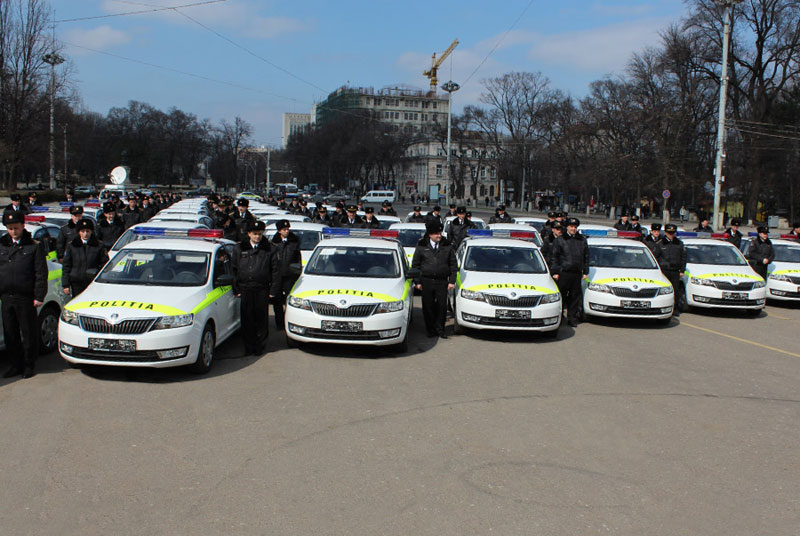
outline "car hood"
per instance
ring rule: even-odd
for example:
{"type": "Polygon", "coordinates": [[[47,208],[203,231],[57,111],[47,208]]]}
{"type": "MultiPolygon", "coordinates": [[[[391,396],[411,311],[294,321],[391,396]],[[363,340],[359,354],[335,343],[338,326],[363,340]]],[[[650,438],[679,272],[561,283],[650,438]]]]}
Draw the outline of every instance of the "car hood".
{"type": "Polygon", "coordinates": [[[514,294],[521,296],[544,294],[553,294],[558,292],[557,286],[549,274],[527,274],[468,271],[463,277],[459,271],[459,278],[464,278],[458,283],[462,288],[473,291],[478,291],[510,297],[514,294]]]}
{"type": "Polygon", "coordinates": [[[769,274],[783,274],[799,276],[800,274],[800,263],[782,262],[772,262],[768,267],[769,274]]]}
{"type": "Polygon", "coordinates": [[[292,291],[291,295],[297,298],[342,305],[349,305],[357,303],[369,303],[405,300],[409,293],[412,281],[401,278],[386,279],[364,278],[318,276],[310,275],[302,275],[292,291]]]}
{"type": "Polygon", "coordinates": [[[594,284],[606,284],[636,290],[655,286],[660,287],[670,286],[670,282],[663,274],[660,270],[656,269],[649,270],[594,267],[590,267],[588,278],[588,282],[594,284]]]}
{"type": "Polygon", "coordinates": [[[685,275],[699,279],[711,279],[730,282],[738,282],[743,279],[757,281],[763,279],[749,266],[723,265],[695,264],[687,264],[685,275]]]}
{"type": "Polygon", "coordinates": [[[116,313],[119,319],[170,316],[197,312],[231,290],[231,287],[220,287],[208,292],[207,287],[148,287],[92,283],[85,291],[76,297],[64,307],[68,310],[107,318],[116,313]]]}

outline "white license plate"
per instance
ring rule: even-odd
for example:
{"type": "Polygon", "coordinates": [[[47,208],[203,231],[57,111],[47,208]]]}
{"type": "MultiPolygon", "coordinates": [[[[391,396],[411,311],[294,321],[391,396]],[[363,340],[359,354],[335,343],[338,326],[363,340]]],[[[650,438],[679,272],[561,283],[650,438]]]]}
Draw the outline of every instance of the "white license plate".
{"type": "Polygon", "coordinates": [[[722,292],[722,299],[733,300],[744,300],[748,298],[748,294],[744,292],[722,292]]]}
{"type": "Polygon", "coordinates": [[[503,319],[531,319],[531,312],[527,310],[508,310],[500,309],[496,311],[496,318],[503,319]]]}
{"type": "Polygon", "coordinates": [[[629,309],[645,309],[650,308],[650,304],[648,301],[636,300],[622,300],[620,305],[624,308],[629,309]]]}
{"type": "Polygon", "coordinates": [[[89,338],[88,342],[90,350],[113,352],[136,352],[136,340],[114,339],[107,339],[89,338]]]}
{"type": "Polygon", "coordinates": [[[321,329],[326,331],[345,332],[358,332],[363,330],[363,322],[331,321],[323,320],[321,323],[321,329]]]}

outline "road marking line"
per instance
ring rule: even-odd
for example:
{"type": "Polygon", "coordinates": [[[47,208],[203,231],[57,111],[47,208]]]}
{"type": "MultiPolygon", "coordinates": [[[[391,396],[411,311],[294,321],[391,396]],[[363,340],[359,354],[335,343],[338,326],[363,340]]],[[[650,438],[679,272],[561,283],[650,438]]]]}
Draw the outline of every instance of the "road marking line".
{"type": "Polygon", "coordinates": [[[741,342],[763,348],[795,357],[800,358],[800,354],[777,348],[752,341],[720,332],[710,329],[686,323],[681,320],[680,326],[684,326],[729,338],[741,342]]]}
{"type": "Polygon", "coordinates": [[[791,321],[796,322],[800,322],[800,320],[788,317],[781,316],[767,311],[768,317],[774,317],[779,319],[791,321]]]}

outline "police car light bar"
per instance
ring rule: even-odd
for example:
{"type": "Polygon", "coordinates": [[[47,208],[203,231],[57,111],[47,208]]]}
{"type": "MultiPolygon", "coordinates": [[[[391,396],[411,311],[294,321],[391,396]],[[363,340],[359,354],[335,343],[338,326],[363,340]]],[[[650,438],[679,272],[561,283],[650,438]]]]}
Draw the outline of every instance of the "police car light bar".
{"type": "Polygon", "coordinates": [[[355,238],[392,238],[397,239],[399,236],[399,232],[395,230],[370,229],[350,228],[326,228],[322,230],[323,234],[323,238],[352,237],[355,238]]]}
{"type": "MultiPolygon", "coordinates": [[[[797,236],[790,234],[772,233],[768,233],[768,238],[776,238],[792,240],[797,240],[797,236]]],[[[748,236],[754,238],[758,236],[758,232],[748,232],[748,236]]]]}
{"type": "Polygon", "coordinates": [[[134,228],[133,232],[138,235],[155,237],[155,236],[178,237],[201,238],[224,238],[223,230],[219,229],[201,229],[203,228],[185,230],[181,229],[171,229],[151,227],[142,227],[140,228],[134,228]]]}
{"type": "Polygon", "coordinates": [[[25,221],[28,222],[44,222],[45,220],[45,216],[41,215],[26,215],[25,217],[25,221]]]}
{"type": "Polygon", "coordinates": [[[475,237],[513,238],[525,240],[534,240],[536,237],[536,231],[522,231],[490,229],[470,229],[467,231],[468,236],[475,237]]]}
{"type": "Polygon", "coordinates": [[[636,231],[621,231],[613,229],[612,230],[592,229],[585,229],[583,230],[579,229],[579,233],[583,234],[584,236],[591,237],[620,238],[641,238],[643,234],[636,231]]]}
{"type": "Polygon", "coordinates": [[[730,235],[726,233],[718,233],[698,232],[694,232],[682,231],[676,233],[676,236],[683,238],[702,238],[725,239],[730,238],[730,235]]]}
{"type": "Polygon", "coordinates": [[[66,206],[33,206],[29,208],[31,208],[32,212],[41,213],[46,213],[44,212],[53,213],[66,213],[70,211],[70,207],[66,206]]]}

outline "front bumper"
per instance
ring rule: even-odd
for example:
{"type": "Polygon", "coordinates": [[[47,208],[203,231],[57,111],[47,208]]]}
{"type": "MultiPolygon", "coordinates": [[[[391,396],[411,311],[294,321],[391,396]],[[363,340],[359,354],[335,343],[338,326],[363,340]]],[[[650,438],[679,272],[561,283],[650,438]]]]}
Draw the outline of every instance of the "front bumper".
{"type": "Polygon", "coordinates": [[[780,281],[769,279],[767,282],[768,298],[773,300],[792,301],[800,301],[800,285],[790,282],[780,281]]]}
{"type": "Polygon", "coordinates": [[[178,328],[153,331],[138,335],[111,335],[87,332],[77,326],[60,321],[58,331],[59,353],[63,359],[72,364],[162,368],[182,366],[196,362],[202,333],[196,322],[190,326],[178,328]],[[89,338],[125,340],[134,340],[136,344],[136,351],[130,352],[90,350],[89,345],[89,338]],[[182,355],[175,357],[160,357],[159,353],[174,351],[182,355]]]}
{"type": "Polygon", "coordinates": [[[401,343],[407,335],[409,313],[406,308],[398,312],[376,314],[366,317],[334,317],[322,316],[311,311],[287,306],[285,318],[285,328],[287,336],[292,340],[303,343],[323,343],[386,346],[401,343]],[[362,324],[357,331],[323,329],[322,325],[323,321],[328,322],[350,323],[354,322],[362,324]]]}
{"type": "Polygon", "coordinates": [[[723,297],[729,291],[723,291],[713,287],[698,285],[689,282],[685,284],[686,286],[686,300],[688,305],[693,307],[706,308],[735,309],[761,309],[765,306],[767,294],[765,287],[742,292],[746,297],[738,299],[734,299],[723,297]]]}
{"type": "Polygon", "coordinates": [[[592,290],[584,289],[584,312],[588,315],[603,317],[654,319],[662,319],[672,317],[674,305],[674,294],[657,295],[653,298],[623,298],[610,293],[599,292],[592,290]],[[633,302],[645,303],[647,307],[635,307],[624,304],[633,302]]]}
{"type": "Polygon", "coordinates": [[[491,305],[485,302],[465,299],[459,295],[456,298],[456,311],[458,323],[464,327],[472,329],[513,331],[551,331],[559,329],[562,318],[562,301],[530,307],[503,307],[491,305]],[[500,311],[529,311],[529,318],[510,318],[498,316],[500,311]]]}

